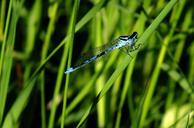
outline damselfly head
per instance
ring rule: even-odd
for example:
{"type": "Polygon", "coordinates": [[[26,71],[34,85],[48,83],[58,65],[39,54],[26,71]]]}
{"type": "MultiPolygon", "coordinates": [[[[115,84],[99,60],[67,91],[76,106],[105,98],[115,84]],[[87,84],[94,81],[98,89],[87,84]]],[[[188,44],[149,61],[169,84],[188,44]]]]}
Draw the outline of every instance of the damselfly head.
{"type": "Polygon", "coordinates": [[[119,39],[123,41],[134,40],[136,40],[138,35],[138,33],[137,32],[133,32],[130,36],[120,36],[119,39]]]}
{"type": "Polygon", "coordinates": [[[133,32],[130,36],[121,36],[120,35],[119,40],[123,42],[122,44],[125,45],[131,45],[135,44],[135,43],[137,39],[138,33],[137,32],[133,32]]]}

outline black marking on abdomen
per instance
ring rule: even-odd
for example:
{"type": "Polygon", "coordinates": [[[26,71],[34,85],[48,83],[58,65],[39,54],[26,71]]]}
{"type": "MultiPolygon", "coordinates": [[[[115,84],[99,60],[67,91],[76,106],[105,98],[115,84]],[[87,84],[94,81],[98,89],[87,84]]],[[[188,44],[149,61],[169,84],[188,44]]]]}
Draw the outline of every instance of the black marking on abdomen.
{"type": "Polygon", "coordinates": [[[104,55],[105,53],[106,55],[106,51],[105,51],[101,52],[101,53],[97,55],[97,58],[104,55]]]}

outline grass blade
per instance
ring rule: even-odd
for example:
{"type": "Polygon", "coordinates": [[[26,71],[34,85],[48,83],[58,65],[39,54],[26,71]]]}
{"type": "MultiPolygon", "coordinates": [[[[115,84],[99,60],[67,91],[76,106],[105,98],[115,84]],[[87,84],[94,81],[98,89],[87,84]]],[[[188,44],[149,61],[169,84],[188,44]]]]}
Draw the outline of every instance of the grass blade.
{"type": "MultiPolygon", "coordinates": [[[[65,58],[66,54],[69,52],[68,61],[67,67],[69,68],[71,63],[72,53],[73,49],[73,45],[75,30],[76,19],[79,7],[80,1],[81,0],[76,0],[74,3],[74,4],[71,17],[70,24],[68,29],[68,33],[70,36],[70,37],[65,48],[64,47],[64,51],[63,58],[65,58]],[[69,51],[68,50],[69,48],[69,51]]],[[[66,79],[66,81],[64,91],[63,103],[62,116],[61,128],[64,128],[64,125],[66,117],[66,111],[67,111],[66,107],[67,101],[67,97],[69,82],[69,74],[67,74],[66,79]]],[[[61,62],[60,66],[62,70],[63,71],[65,63],[66,60],[62,61],[61,62]]],[[[61,72],[61,76],[63,76],[63,72],[61,72]]]]}
{"type": "MultiPolygon", "coordinates": [[[[149,109],[149,107],[151,100],[152,97],[156,86],[156,83],[158,79],[160,72],[160,68],[165,56],[168,44],[174,32],[175,27],[177,22],[175,22],[174,21],[173,26],[168,37],[164,40],[164,44],[160,52],[156,66],[151,77],[150,83],[147,94],[146,95],[145,100],[143,104],[142,113],[140,120],[139,127],[143,127],[144,122],[145,124],[145,119],[147,115],[147,113],[149,109]]],[[[174,5],[176,4],[177,0],[171,0],[166,6],[163,10],[159,16],[167,15],[174,5]],[[165,13],[162,13],[163,12],[165,13]]],[[[182,7],[180,7],[178,12],[176,16],[179,17],[180,17],[180,15],[184,6],[184,2],[183,1],[182,7]]]]}
{"type": "Polygon", "coordinates": [[[9,5],[8,18],[7,16],[6,27],[4,41],[2,48],[1,54],[0,73],[0,98],[1,96],[0,105],[1,103],[0,110],[0,126],[1,124],[4,112],[6,101],[8,89],[10,77],[12,66],[13,48],[15,41],[16,27],[18,19],[17,9],[17,5],[14,6],[12,14],[10,26],[8,26],[10,21],[10,17],[12,5],[12,1],[10,1],[9,5]]]}

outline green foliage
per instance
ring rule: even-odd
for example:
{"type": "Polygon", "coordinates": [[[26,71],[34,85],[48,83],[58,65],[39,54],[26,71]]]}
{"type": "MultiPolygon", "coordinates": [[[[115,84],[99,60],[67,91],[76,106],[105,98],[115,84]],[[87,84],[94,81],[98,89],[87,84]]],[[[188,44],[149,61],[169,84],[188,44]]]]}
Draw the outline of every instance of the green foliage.
{"type": "Polygon", "coordinates": [[[0,127],[6,128],[25,127],[40,127],[45,128],[62,127],[103,127],[110,128],[131,127],[135,128],[148,127],[194,127],[193,116],[193,107],[194,63],[193,24],[192,20],[193,16],[193,10],[192,1],[180,0],[172,0],[168,1],[162,0],[157,1],[151,0],[140,1],[130,0],[93,0],[87,1],[73,0],[52,0],[46,1],[36,0],[32,1],[2,0],[0,3],[0,75],[0,127]],[[129,35],[134,31],[138,32],[138,39],[135,45],[141,44],[140,49],[130,52],[130,56],[119,50],[112,51],[108,56],[101,59],[69,74],[64,74],[65,70],[75,64],[81,54],[88,51],[95,53],[94,48],[104,45],[104,43],[110,43],[121,35],[129,35]]]}

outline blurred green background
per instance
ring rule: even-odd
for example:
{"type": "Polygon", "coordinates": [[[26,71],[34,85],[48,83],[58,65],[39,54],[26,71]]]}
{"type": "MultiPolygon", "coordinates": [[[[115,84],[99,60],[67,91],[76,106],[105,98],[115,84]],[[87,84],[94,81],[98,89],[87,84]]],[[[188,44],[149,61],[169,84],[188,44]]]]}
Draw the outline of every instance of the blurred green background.
{"type": "Polygon", "coordinates": [[[174,127],[177,128],[189,128],[194,127],[194,115],[193,108],[194,94],[193,90],[194,80],[194,26],[193,22],[194,16],[194,2],[191,0],[160,0],[156,1],[152,0],[50,0],[46,1],[40,0],[0,0],[0,98],[0,127],[7,128],[32,128],[36,127],[47,128],[70,127],[119,128],[143,128],[159,127],[164,128],[174,127]],[[122,35],[131,35],[134,31],[138,32],[138,38],[136,45],[141,44],[140,48],[130,53],[130,56],[118,49],[113,51],[105,57],[69,74],[63,74],[68,67],[75,65],[81,55],[88,52],[92,54],[96,53],[97,48],[113,41],[122,35]]]}

